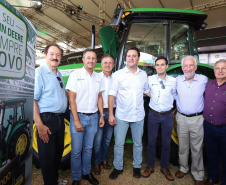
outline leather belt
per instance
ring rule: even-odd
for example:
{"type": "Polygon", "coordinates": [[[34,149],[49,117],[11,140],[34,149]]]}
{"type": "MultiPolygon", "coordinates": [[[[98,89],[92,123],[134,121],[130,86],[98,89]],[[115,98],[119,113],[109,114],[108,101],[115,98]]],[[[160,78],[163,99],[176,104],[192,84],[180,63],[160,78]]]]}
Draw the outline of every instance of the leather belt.
{"type": "Polygon", "coordinates": [[[87,116],[90,116],[96,113],[97,112],[92,113],[88,113],[76,112],[87,116]]]}
{"type": "Polygon", "coordinates": [[[172,112],[172,109],[168,111],[162,112],[158,112],[149,107],[150,111],[154,112],[160,115],[164,115],[168,114],[172,112]]]}
{"type": "Polygon", "coordinates": [[[45,113],[40,113],[40,115],[43,114],[47,114],[56,116],[60,116],[64,114],[65,113],[55,113],[47,112],[43,112],[45,113]]]}
{"type": "MultiPolygon", "coordinates": [[[[109,108],[103,108],[104,111],[109,111],[109,108]]],[[[114,106],[113,111],[116,109],[114,106]]]]}
{"type": "Polygon", "coordinates": [[[178,112],[181,114],[185,116],[186,117],[191,117],[198,116],[203,114],[203,110],[202,112],[191,114],[185,114],[178,112]]]}

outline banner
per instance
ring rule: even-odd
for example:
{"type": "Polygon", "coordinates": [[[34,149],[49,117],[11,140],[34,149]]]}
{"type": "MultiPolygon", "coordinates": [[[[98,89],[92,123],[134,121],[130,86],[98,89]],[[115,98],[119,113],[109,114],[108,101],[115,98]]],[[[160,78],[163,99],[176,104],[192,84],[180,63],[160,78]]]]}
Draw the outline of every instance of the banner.
{"type": "Polygon", "coordinates": [[[35,71],[36,44],[37,30],[33,24],[5,0],[0,0],[0,184],[20,184],[31,185],[32,171],[31,137],[33,121],[33,102],[35,71]]]}

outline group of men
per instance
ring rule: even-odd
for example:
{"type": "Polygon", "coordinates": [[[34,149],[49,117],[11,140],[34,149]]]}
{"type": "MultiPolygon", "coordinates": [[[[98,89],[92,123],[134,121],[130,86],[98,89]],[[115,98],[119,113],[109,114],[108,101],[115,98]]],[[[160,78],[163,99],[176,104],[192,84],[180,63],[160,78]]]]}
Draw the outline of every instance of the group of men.
{"type": "MultiPolygon", "coordinates": [[[[84,67],[71,73],[66,86],[69,95],[70,115],[71,144],[72,148],[71,157],[72,185],[78,185],[82,177],[91,184],[99,184],[98,180],[94,177],[91,171],[91,158],[93,152],[94,170],[95,175],[99,175],[101,171],[101,166],[106,169],[112,169],[107,160],[110,141],[114,130],[115,143],[114,148],[114,169],[108,177],[113,180],[123,173],[123,164],[124,144],[128,128],[131,127],[133,143],[133,177],[138,178],[143,177],[148,178],[154,171],[157,135],[160,126],[162,132],[161,159],[161,166],[160,170],[168,180],[173,182],[174,178],[169,169],[170,144],[174,118],[173,113],[173,103],[176,99],[177,112],[176,116],[179,145],[179,157],[180,169],[175,173],[175,177],[182,178],[189,170],[188,159],[190,146],[192,157],[191,172],[195,180],[196,185],[203,184],[204,172],[203,157],[203,138],[206,151],[209,178],[204,183],[206,185],[218,183],[219,179],[218,171],[219,165],[219,151],[222,156],[222,173],[226,175],[226,117],[225,113],[226,103],[226,60],[218,61],[213,68],[216,78],[208,83],[207,77],[194,73],[197,69],[197,60],[192,56],[187,56],[181,61],[183,74],[175,78],[167,75],[168,62],[166,58],[161,56],[156,59],[155,66],[157,74],[148,77],[145,71],[138,68],[138,62],[140,58],[140,51],[134,47],[126,50],[126,67],[111,74],[114,66],[114,58],[110,55],[103,55],[101,62],[103,72],[99,74],[94,71],[94,67],[97,61],[97,56],[94,50],[90,49],[85,50],[82,58],[84,67]],[[143,95],[150,96],[148,124],[147,167],[141,174],[142,153],[143,149],[142,140],[145,113],[143,103],[143,95]]],[[[59,184],[58,175],[58,170],[64,146],[63,142],[64,128],[63,117],[67,104],[65,90],[61,75],[57,69],[63,52],[57,44],[49,44],[45,50],[47,64],[36,70],[34,105],[34,120],[37,127],[39,158],[45,185],[54,185],[59,184]]],[[[222,184],[226,185],[226,177],[222,175],[222,184]]]]}

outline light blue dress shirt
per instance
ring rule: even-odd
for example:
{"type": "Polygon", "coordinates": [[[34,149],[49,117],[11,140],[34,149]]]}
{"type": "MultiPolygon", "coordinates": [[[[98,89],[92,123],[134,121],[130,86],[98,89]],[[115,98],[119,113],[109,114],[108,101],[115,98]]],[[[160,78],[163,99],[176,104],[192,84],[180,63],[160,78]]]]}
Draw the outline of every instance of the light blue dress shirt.
{"type": "Polygon", "coordinates": [[[185,75],[181,75],[176,78],[177,84],[177,96],[176,101],[177,109],[180,113],[187,114],[192,114],[202,112],[204,107],[204,94],[208,79],[206,76],[198,74],[195,74],[194,78],[191,82],[191,84],[187,79],[186,81],[185,75]]]}
{"type": "Polygon", "coordinates": [[[65,113],[67,106],[67,98],[65,92],[65,87],[63,82],[61,73],[57,70],[57,75],[53,73],[51,69],[49,68],[47,64],[36,69],[35,74],[35,84],[34,95],[34,99],[38,101],[38,106],[40,114],[41,113],[45,112],[60,113],[65,113]],[[57,78],[57,76],[61,78],[63,84],[63,88],[61,88],[60,83],[57,78]]]}
{"type": "Polygon", "coordinates": [[[148,81],[149,89],[151,93],[151,96],[149,106],[154,110],[158,112],[163,112],[171,110],[173,108],[173,104],[174,98],[176,95],[176,79],[173,77],[166,75],[166,77],[163,81],[163,83],[165,87],[165,89],[162,89],[161,87],[162,85],[160,84],[161,78],[159,78],[157,74],[148,77],[148,81]]]}

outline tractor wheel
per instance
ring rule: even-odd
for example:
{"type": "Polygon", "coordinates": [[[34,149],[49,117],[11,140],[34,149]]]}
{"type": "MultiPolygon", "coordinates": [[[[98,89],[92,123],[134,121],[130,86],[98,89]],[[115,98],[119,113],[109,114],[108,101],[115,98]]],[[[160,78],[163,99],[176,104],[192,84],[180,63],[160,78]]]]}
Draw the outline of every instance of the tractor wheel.
{"type": "Polygon", "coordinates": [[[31,134],[30,133],[29,129],[25,127],[22,127],[15,131],[15,132],[10,140],[9,145],[9,157],[11,160],[18,154],[20,154],[20,158],[22,161],[25,157],[30,147],[31,134]]]}
{"type": "MultiPolygon", "coordinates": [[[[61,168],[67,168],[70,164],[71,146],[71,139],[70,126],[70,122],[66,119],[64,119],[65,128],[64,143],[64,149],[61,161],[61,168]]],[[[33,148],[32,152],[33,156],[33,164],[35,164],[38,169],[40,167],[39,162],[38,148],[37,141],[37,129],[35,123],[33,125],[33,140],[32,144],[33,148]]]]}

